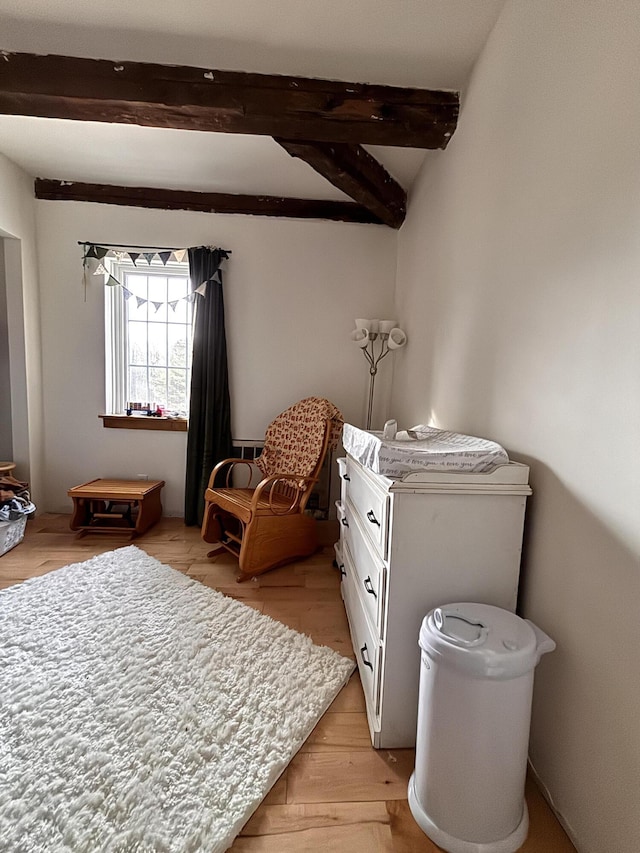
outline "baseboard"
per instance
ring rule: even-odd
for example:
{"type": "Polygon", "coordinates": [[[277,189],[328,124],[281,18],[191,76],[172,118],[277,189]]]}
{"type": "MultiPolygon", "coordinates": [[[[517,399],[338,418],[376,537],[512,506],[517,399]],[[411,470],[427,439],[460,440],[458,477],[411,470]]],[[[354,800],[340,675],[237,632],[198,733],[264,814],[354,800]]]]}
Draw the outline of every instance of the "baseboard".
{"type": "Polygon", "coordinates": [[[576,850],[580,850],[576,837],[576,833],[570,825],[564,816],[555,805],[552,795],[544,783],[533,765],[529,756],[528,763],[529,774],[560,824],[572,843],[576,850]]]}

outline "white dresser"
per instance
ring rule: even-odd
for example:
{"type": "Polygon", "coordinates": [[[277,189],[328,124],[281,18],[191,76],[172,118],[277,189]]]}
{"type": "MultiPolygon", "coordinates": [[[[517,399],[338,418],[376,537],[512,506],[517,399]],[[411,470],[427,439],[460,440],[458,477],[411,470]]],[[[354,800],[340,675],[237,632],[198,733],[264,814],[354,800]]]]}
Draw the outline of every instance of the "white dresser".
{"type": "Polygon", "coordinates": [[[462,600],[490,604],[514,611],[516,606],[526,497],[532,493],[528,486],[528,467],[512,462],[488,474],[450,474],[422,472],[394,480],[378,475],[349,456],[340,460],[341,496],[338,507],[341,535],[335,553],[342,577],[342,594],[366,700],[367,714],[373,745],[379,749],[415,746],[420,667],[419,630],[424,617],[433,607],[462,600]]]}

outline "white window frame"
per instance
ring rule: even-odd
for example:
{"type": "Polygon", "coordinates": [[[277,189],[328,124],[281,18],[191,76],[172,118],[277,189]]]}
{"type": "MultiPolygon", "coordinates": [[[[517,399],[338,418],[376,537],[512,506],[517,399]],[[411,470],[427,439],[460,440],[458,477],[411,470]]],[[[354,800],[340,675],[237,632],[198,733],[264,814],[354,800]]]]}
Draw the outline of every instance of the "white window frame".
{"type": "MultiPolygon", "coordinates": [[[[129,400],[128,383],[128,334],[127,330],[128,302],[124,297],[123,286],[105,286],[105,412],[109,414],[122,414],[129,400]]],[[[105,259],[107,269],[121,285],[126,286],[126,274],[136,272],[147,275],[190,277],[188,261],[163,264],[159,259],[155,259],[149,266],[146,261],[130,262],[105,259]]],[[[193,302],[187,302],[189,334],[187,351],[189,360],[187,371],[187,388],[189,388],[191,369],[191,349],[194,307],[193,302]]],[[[167,306],[167,312],[172,310],[167,306]]]]}

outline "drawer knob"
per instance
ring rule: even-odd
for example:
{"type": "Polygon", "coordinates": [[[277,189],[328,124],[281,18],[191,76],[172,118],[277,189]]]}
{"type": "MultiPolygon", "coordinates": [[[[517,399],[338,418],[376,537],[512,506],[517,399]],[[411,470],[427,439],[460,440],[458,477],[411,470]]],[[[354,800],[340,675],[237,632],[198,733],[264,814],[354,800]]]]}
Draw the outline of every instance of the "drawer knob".
{"type": "Polygon", "coordinates": [[[367,654],[367,645],[365,644],[360,650],[362,660],[364,665],[369,667],[373,672],[373,666],[371,662],[370,662],[365,655],[367,654]]]}
{"type": "Polygon", "coordinates": [[[339,569],[341,577],[346,577],[346,571],[344,567],[344,564],[340,564],[339,567],[339,569]]]}
{"type": "Polygon", "coordinates": [[[367,512],[367,518],[370,522],[371,523],[376,525],[380,527],[381,526],[374,513],[372,509],[367,512]]]}
{"type": "Polygon", "coordinates": [[[368,593],[373,595],[375,599],[377,599],[377,595],[374,589],[372,581],[369,575],[363,582],[365,588],[368,593]]]}

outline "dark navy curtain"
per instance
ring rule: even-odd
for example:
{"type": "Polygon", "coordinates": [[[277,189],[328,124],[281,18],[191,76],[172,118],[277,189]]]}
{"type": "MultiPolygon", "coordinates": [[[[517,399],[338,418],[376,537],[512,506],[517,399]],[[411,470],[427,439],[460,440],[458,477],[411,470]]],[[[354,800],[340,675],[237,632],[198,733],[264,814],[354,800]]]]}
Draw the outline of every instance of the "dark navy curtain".
{"type": "Polygon", "coordinates": [[[229,256],[225,250],[206,247],[189,248],[189,263],[192,292],[207,281],[204,296],[196,295],[194,305],[193,351],[185,485],[185,525],[201,524],[204,510],[204,495],[211,471],[217,462],[231,456],[232,449],[230,404],[221,263],[229,256]]]}

